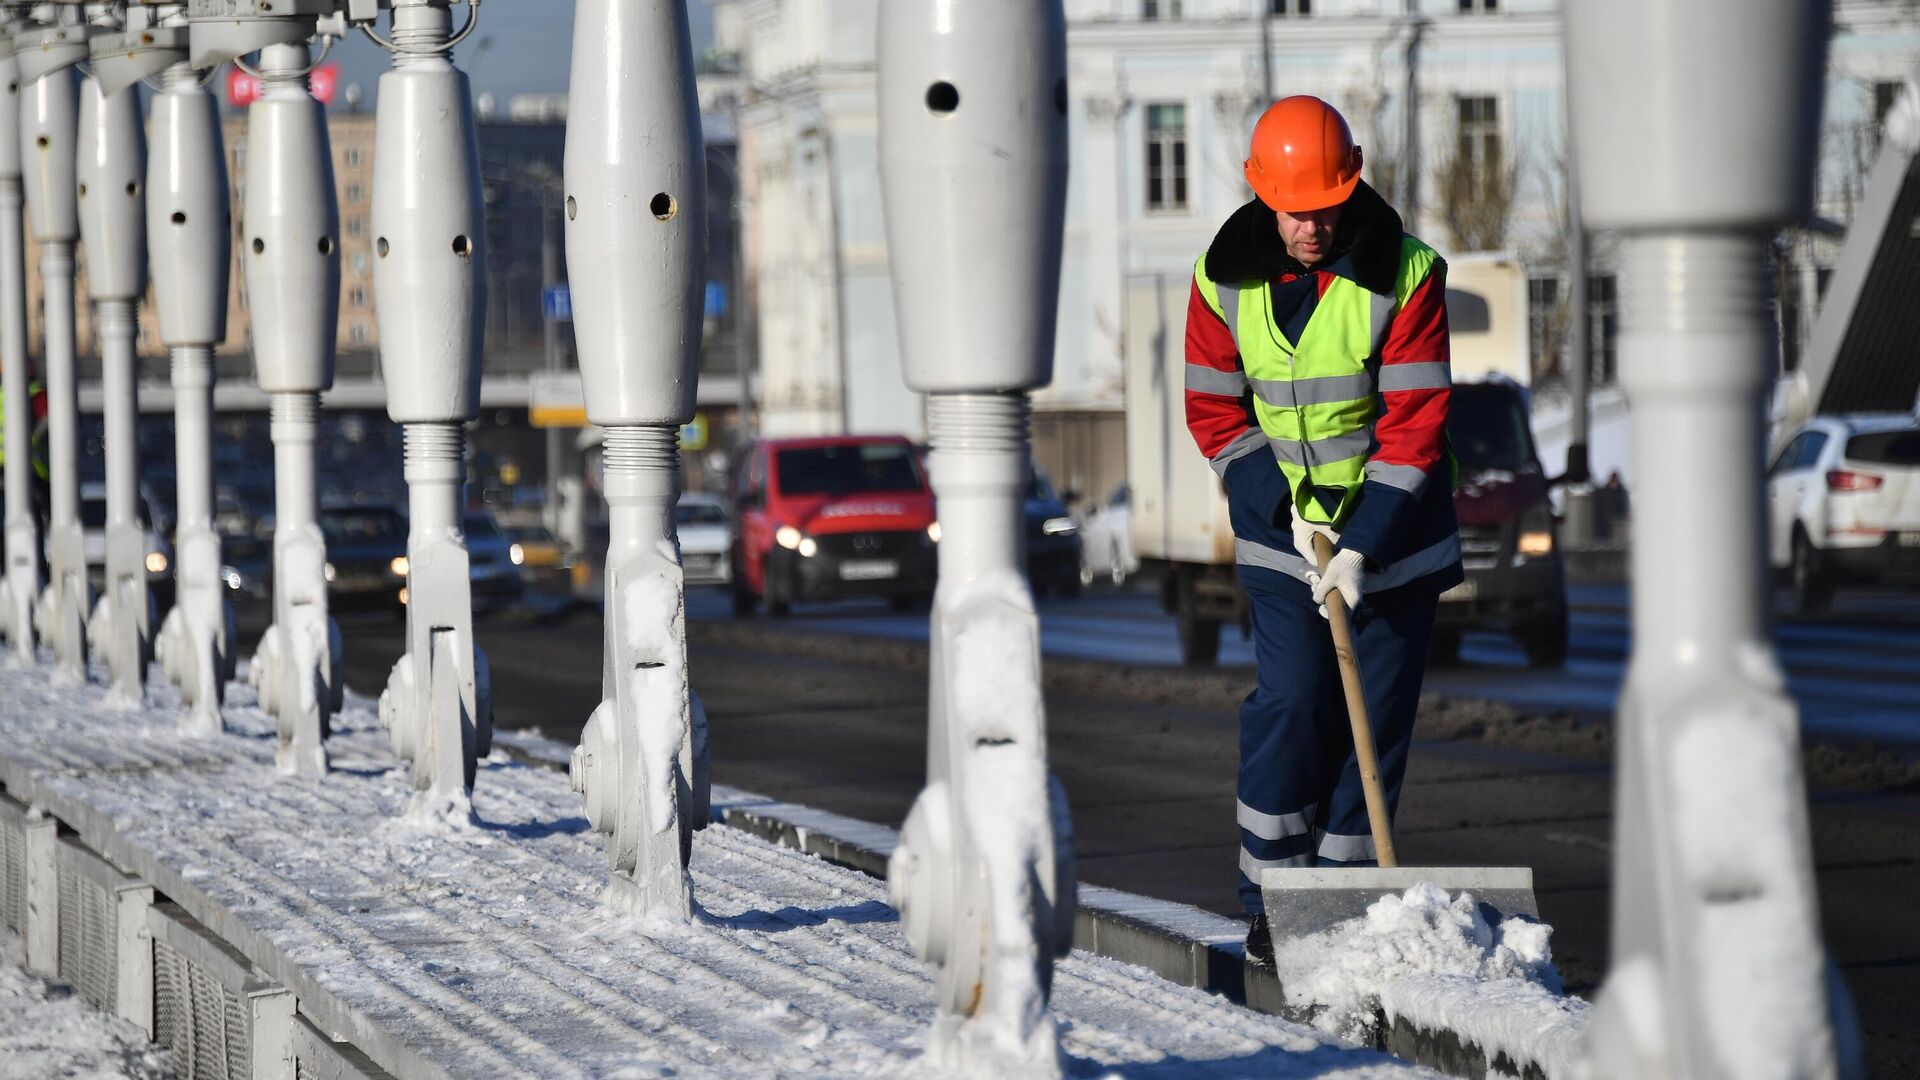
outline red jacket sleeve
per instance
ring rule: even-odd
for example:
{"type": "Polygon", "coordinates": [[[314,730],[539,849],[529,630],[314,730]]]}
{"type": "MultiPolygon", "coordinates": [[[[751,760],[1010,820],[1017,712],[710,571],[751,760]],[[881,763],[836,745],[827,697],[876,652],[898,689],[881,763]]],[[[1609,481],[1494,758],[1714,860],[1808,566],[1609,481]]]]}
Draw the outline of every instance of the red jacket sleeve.
{"type": "Polygon", "coordinates": [[[1188,428],[1197,445],[1218,472],[1252,445],[1259,429],[1254,427],[1245,397],[1248,388],[1242,363],[1230,329],[1202,297],[1197,276],[1190,291],[1185,337],[1184,393],[1188,428]]]}
{"type": "Polygon", "coordinates": [[[1391,562],[1400,552],[1401,540],[1432,477],[1445,467],[1447,421],[1451,397],[1449,333],[1445,302],[1445,264],[1437,260],[1427,279],[1415,289],[1394,316],[1381,349],[1377,388],[1382,407],[1374,428],[1376,448],[1365,466],[1365,480],[1360,497],[1342,532],[1341,547],[1362,552],[1375,567],[1391,562]]]}

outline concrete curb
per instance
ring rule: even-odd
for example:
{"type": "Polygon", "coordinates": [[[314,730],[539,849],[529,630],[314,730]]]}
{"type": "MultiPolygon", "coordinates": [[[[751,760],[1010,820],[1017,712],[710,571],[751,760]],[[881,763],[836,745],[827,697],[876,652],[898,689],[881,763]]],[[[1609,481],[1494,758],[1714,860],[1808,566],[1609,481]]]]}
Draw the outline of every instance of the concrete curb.
{"type": "MultiPolygon", "coordinates": [[[[1262,1012],[1301,1020],[1287,1005],[1272,971],[1248,971],[1243,958],[1245,923],[1188,905],[1081,883],[1079,887],[1074,948],[1147,969],[1172,982],[1213,993],[1262,1012]]],[[[1383,1009],[1370,1029],[1369,1046],[1402,1059],[1468,1080],[1517,1076],[1532,1080],[1552,1080],[1565,1074],[1564,1027],[1539,1047],[1522,1047],[1520,1038],[1496,1038],[1447,1021],[1458,1009],[1427,1017],[1413,1002],[1396,1002],[1399,1006],[1391,1020],[1383,1009]]],[[[834,864],[882,878],[899,836],[892,828],[716,784],[712,790],[712,820],[834,864]]],[[[566,770],[571,748],[540,735],[496,731],[495,748],[529,765],[566,770]]]]}

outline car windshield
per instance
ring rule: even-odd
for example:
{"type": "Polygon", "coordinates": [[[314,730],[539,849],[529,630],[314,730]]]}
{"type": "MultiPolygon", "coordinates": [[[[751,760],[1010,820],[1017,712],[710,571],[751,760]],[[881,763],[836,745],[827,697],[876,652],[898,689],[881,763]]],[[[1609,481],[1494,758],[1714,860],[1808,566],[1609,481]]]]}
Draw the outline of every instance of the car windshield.
{"type": "Polygon", "coordinates": [[[1844,456],[1854,462],[1907,466],[1920,466],[1920,429],[1906,429],[1859,435],[1849,438],[1844,456]]]}
{"type": "Polygon", "coordinates": [[[1522,397],[1506,387],[1495,385],[1464,385],[1454,387],[1447,427],[1449,443],[1463,473],[1494,471],[1518,472],[1534,470],[1536,461],[1527,416],[1522,397]]]}
{"type": "Polygon", "coordinates": [[[469,514],[464,517],[463,529],[468,542],[477,541],[505,542],[505,538],[496,522],[490,514],[469,514]]]}
{"type": "MultiPolygon", "coordinates": [[[[97,530],[105,528],[107,523],[107,504],[105,499],[83,499],[80,504],[79,517],[83,529],[97,530]]],[[[136,503],[136,518],[141,526],[151,528],[151,517],[143,500],[136,503]]]]}
{"type": "Polygon", "coordinates": [[[404,542],[408,531],[405,520],[397,511],[387,508],[356,508],[322,511],[319,520],[326,542],[330,545],[350,546],[382,543],[387,541],[404,542]]]}
{"type": "Polygon", "coordinates": [[[725,511],[718,505],[702,502],[681,502],[676,509],[676,523],[681,526],[694,525],[714,525],[727,523],[725,511]]]}
{"type": "Polygon", "coordinates": [[[875,492],[916,492],[922,489],[922,481],[910,447],[900,443],[871,443],[783,450],[776,455],[780,490],[787,496],[824,495],[875,492]]]}
{"type": "Polygon", "coordinates": [[[1032,468],[1030,472],[1030,487],[1027,497],[1029,501],[1051,503],[1058,501],[1045,475],[1037,468],[1032,468]]]}

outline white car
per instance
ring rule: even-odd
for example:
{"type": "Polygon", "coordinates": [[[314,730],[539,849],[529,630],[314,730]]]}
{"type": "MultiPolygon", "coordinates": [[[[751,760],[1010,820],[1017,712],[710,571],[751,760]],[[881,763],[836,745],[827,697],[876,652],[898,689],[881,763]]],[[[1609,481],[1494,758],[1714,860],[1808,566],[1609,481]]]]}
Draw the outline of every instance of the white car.
{"type": "Polygon", "coordinates": [[[1081,579],[1083,584],[1090,584],[1097,578],[1105,578],[1117,587],[1140,569],[1140,563],[1131,538],[1130,487],[1122,482],[1105,500],[1088,511],[1081,525],[1081,579]]]}
{"type": "Polygon", "coordinates": [[[685,492],[680,496],[676,510],[676,524],[686,584],[727,584],[731,579],[730,555],[733,539],[733,526],[724,502],[716,496],[695,492],[685,492]]]}
{"type": "Polygon", "coordinates": [[[1769,470],[1769,543],[1772,568],[1790,575],[1796,607],[1805,612],[1829,606],[1835,587],[1843,583],[1920,583],[1920,416],[1856,415],[1815,418],[1791,438],[1769,470]]]}

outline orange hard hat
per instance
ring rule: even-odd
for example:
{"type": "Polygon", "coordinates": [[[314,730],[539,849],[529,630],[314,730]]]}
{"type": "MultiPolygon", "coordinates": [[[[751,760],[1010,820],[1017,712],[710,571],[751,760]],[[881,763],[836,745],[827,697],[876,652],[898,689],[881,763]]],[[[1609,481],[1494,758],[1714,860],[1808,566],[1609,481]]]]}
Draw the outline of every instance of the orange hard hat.
{"type": "Polygon", "coordinates": [[[1299,95],[1276,101],[1260,117],[1252,134],[1251,155],[1245,163],[1245,176],[1254,193],[1271,209],[1293,213],[1316,210],[1344,203],[1359,182],[1362,159],[1361,148],[1355,144],[1348,124],[1335,108],[1315,96],[1299,95]]]}

